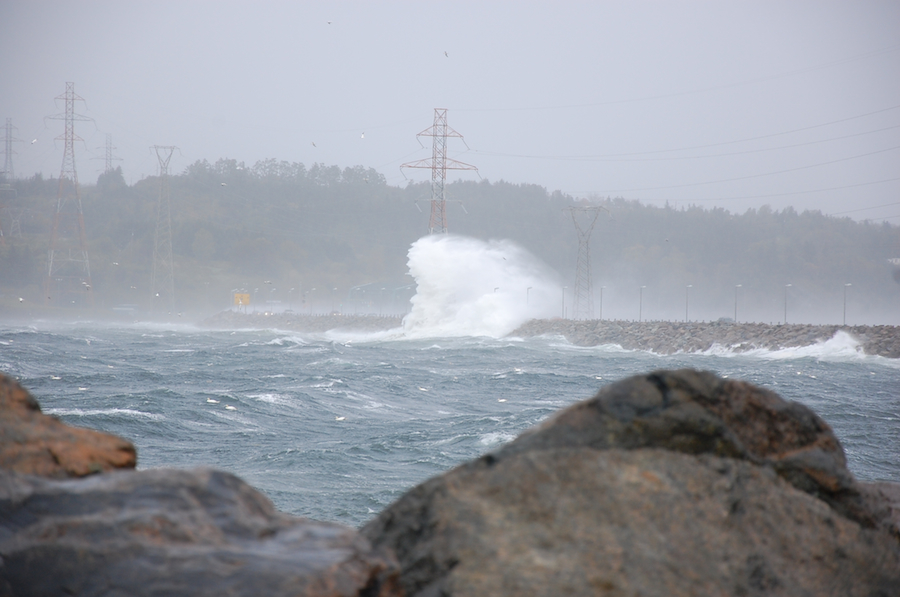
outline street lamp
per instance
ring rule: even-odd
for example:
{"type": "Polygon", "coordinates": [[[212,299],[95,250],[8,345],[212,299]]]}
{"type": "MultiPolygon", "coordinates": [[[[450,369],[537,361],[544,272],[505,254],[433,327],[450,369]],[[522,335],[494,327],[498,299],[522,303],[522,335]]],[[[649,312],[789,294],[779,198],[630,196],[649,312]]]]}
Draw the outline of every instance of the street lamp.
{"type": "Polygon", "coordinates": [[[289,310],[293,311],[292,310],[292,294],[295,289],[294,287],[290,288],[288,292],[289,296],[289,310]]]}
{"type": "Polygon", "coordinates": [[[337,290],[335,286],[332,290],[332,298],[331,313],[334,314],[335,310],[335,294],[337,290]]]}
{"type": "Polygon", "coordinates": [[[685,312],[685,322],[688,322],[689,317],[688,317],[689,295],[689,289],[692,288],[692,285],[687,285],[686,288],[685,312]]]}
{"type": "Polygon", "coordinates": [[[494,287],[493,292],[494,293],[496,293],[499,288],[500,287],[494,287]]]}
{"type": "Polygon", "coordinates": [[[787,289],[793,285],[791,284],[787,284],[785,285],[784,296],[784,322],[786,325],[787,321],[787,295],[788,291],[787,289]]]}
{"type": "MultiPolygon", "coordinates": [[[[309,304],[309,313],[311,317],[312,311],[312,303],[310,299],[309,304]]],[[[316,291],[316,288],[313,288],[308,291],[307,290],[307,294],[312,293],[310,292],[316,291]]]]}
{"type": "Polygon", "coordinates": [[[646,289],[646,286],[640,286],[639,291],[639,322],[643,321],[642,320],[642,292],[645,287],[646,289]]]}
{"type": "Polygon", "coordinates": [[[603,291],[605,288],[605,286],[601,286],[600,289],[600,293],[599,314],[599,320],[602,321],[603,319],[602,313],[603,303],[603,291]]]}
{"type": "Polygon", "coordinates": [[[844,284],[843,301],[843,325],[846,326],[846,312],[847,292],[847,288],[852,285],[849,283],[844,284]]]}
{"type": "Polygon", "coordinates": [[[738,322],[737,315],[737,304],[738,292],[738,288],[740,288],[743,286],[740,284],[736,284],[735,287],[734,311],[734,322],[736,323],[738,322]]]}
{"type": "Polygon", "coordinates": [[[565,292],[567,288],[567,286],[563,286],[562,291],[562,318],[564,319],[566,318],[565,301],[565,292]]]}
{"type": "Polygon", "coordinates": [[[526,292],[526,305],[530,304],[529,303],[529,294],[532,287],[527,287],[526,292]]]}

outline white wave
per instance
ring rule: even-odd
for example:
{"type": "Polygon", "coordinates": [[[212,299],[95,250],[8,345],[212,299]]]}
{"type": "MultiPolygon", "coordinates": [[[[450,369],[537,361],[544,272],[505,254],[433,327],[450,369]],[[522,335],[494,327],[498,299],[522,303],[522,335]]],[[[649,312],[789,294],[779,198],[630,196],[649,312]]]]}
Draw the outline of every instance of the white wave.
{"type": "Polygon", "coordinates": [[[821,340],[811,345],[776,349],[759,348],[743,351],[736,351],[731,347],[715,344],[709,349],[700,353],[715,356],[732,357],[741,355],[774,361],[810,358],[827,361],[854,361],[881,358],[866,355],[859,341],[848,333],[842,330],[838,330],[833,337],[827,340],[821,340]]]}
{"type": "Polygon", "coordinates": [[[146,412],[130,409],[117,408],[107,409],[89,409],[67,408],[50,408],[42,410],[45,414],[57,416],[79,416],[83,417],[98,416],[123,416],[137,418],[145,418],[153,420],[164,420],[165,416],[159,414],[146,412]]]}
{"type": "Polygon", "coordinates": [[[416,282],[416,293],[411,300],[413,310],[403,319],[403,335],[408,338],[476,336],[503,337],[530,318],[554,317],[560,308],[561,288],[548,268],[524,249],[508,240],[484,241],[451,235],[431,235],[420,239],[411,246],[408,255],[409,272],[416,282]]]}
{"type": "Polygon", "coordinates": [[[268,345],[281,346],[287,345],[289,346],[292,345],[303,346],[309,343],[299,336],[287,336],[276,338],[264,344],[268,345]]]}
{"type": "Polygon", "coordinates": [[[248,394],[247,397],[271,404],[283,404],[287,402],[287,398],[285,395],[276,393],[261,393],[259,394],[248,394]]]}
{"type": "Polygon", "coordinates": [[[492,432],[479,436],[479,443],[486,446],[495,445],[511,441],[517,437],[513,434],[504,432],[492,432]]]}

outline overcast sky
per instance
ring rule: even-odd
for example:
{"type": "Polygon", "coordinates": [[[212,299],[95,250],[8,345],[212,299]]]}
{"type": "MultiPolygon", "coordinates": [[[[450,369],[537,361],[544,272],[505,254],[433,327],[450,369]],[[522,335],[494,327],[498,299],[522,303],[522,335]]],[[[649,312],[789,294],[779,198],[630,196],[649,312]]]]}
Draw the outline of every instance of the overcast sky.
{"type": "MultiPolygon", "coordinates": [[[[449,125],[466,138],[449,140],[450,157],[476,165],[484,179],[536,184],[576,196],[620,196],[654,204],[717,206],[740,213],[751,207],[810,209],[900,224],[900,3],[896,1],[536,2],[86,2],[16,1],[0,2],[0,117],[13,119],[16,176],[58,176],[61,168],[63,122],[45,118],[64,112],[65,82],[72,81],[80,98],[75,111],[94,120],[76,123],[76,162],[81,183],[94,183],[104,164],[106,134],[110,134],[128,183],[158,172],[152,145],[177,145],[169,172],[179,172],[198,159],[233,158],[251,165],[261,159],[376,168],[394,186],[431,178],[429,170],[400,170],[400,164],[431,156],[430,137],[419,144],[415,135],[432,125],[435,107],[448,109],[449,125]]],[[[473,172],[451,172],[449,178],[477,178],[473,172]]]]}

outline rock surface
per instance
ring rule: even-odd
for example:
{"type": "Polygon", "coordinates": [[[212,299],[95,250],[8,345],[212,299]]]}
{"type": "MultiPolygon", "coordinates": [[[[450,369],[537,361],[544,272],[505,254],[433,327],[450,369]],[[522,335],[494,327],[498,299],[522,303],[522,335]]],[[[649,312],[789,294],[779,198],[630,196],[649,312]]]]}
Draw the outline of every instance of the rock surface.
{"type": "Polygon", "coordinates": [[[678,371],[637,376],[609,386],[589,400],[572,406],[501,449],[426,482],[410,491],[361,530],[376,545],[394,549],[400,562],[402,583],[408,597],[471,595],[866,595],[900,595],[900,544],[895,487],[862,486],[847,472],[843,451],[827,424],[805,407],[745,383],[720,379],[709,373],[678,371]]]}
{"type": "Polygon", "coordinates": [[[34,475],[57,478],[78,477],[121,468],[134,468],[136,463],[136,452],[133,444],[116,436],[91,430],[69,426],[52,417],[42,414],[38,402],[14,380],[0,373],[0,469],[34,475]]]}
{"type": "Polygon", "coordinates": [[[633,321],[548,319],[535,319],[527,322],[511,333],[511,336],[526,337],[542,335],[563,335],[568,341],[581,346],[615,344],[627,349],[647,350],[660,354],[707,351],[717,345],[738,352],[762,348],[771,350],[808,346],[828,341],[839,332],[844,332],[856,340],[864,353],[892,358],[900,358],[900,326],[848,326],[799,324],[771,325],[762,323],[633,321]]]}
{"type": "Polygon", "coordinates": [[[243,596],[330,596],[383,597],[398,595],[396,562],[387,550],[372,550],[368,542],[350,527],[301,519],[278,513],[267,499],[233,475],[215,471],[159,469],[139,472],[117,472],[62,482],[0,471],[0,595],[92,595],[243,596]]]}

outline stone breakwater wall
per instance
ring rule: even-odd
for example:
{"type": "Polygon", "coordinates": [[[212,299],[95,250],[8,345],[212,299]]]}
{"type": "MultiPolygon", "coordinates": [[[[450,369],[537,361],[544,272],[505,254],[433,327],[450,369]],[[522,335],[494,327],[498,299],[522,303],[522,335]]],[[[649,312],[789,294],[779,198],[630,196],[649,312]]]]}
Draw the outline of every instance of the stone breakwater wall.
{"type": "Polygon", "coordinates": [[[521,338],[541,335],[562,335],[571,343],[582,346],[613,344],[629,349],[646,350],[661,354],[707,351],[716,344],[738,352],[762,348],[773,350],[811,345],[829,340],[839,331],[844,331],[858,341],[862,350],[867,354],[900,359],[900,326],[850,326],[797,324],[775,325],[758,323],[698,322],[647,322],[592,320],[535,319],[528,321],[510,334],[521,338]]]}
{"type": "Polygon", "coordinates": [[[200,322],[202,327],[227,329],[242,328],[257,329],[261,328],[289,330],[301,332],[325,332],[331,330],[341,329],[365,332],[374,332],[397,328],[402,325],[402,316],[352,315],[337,314],[317,315],[308,315],[293,313],[244,313],[230,310],[218,313],[200,322]]]}

